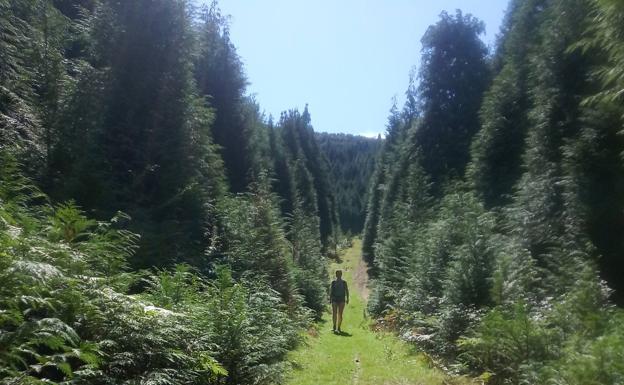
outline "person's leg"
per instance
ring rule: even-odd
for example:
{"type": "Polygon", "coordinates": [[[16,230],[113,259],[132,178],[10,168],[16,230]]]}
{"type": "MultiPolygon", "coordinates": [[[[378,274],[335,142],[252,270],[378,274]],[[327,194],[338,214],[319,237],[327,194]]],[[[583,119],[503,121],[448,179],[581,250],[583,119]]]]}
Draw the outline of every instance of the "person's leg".
{"type": "Polygon", "coordinates": [[[345,302],[340,302],[338,305],[337,325],[338,332],[339,331],[341,331],[341,326],[343,318],[343,313],[345,306],[345,302]]]}
{"type": "Polygon", "coordinates": [[[337,313],[338,305],[336,302],[332,301],[332,312],[333,328],[332,330],[336,331],[337,313]]]}

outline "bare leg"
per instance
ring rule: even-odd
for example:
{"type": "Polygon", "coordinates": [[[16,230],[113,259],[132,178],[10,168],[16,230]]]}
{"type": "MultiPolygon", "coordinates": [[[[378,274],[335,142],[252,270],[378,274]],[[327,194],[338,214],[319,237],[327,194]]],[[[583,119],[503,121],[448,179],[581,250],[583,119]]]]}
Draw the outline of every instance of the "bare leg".
{"type": "Polygon", "coordinates": [[[333,330],[337,329],[336,328],[337,316],[338,305],[337,303],[332,301],[332,314],[333,326],[333,330]]]}
{"type": "Polygon", "coordinates": [[[338,309],[337,322],[337,329],[340,331],[343,318],[343,313],[345,306],[345,302],[342,302],[337,304],[338,309]]]}

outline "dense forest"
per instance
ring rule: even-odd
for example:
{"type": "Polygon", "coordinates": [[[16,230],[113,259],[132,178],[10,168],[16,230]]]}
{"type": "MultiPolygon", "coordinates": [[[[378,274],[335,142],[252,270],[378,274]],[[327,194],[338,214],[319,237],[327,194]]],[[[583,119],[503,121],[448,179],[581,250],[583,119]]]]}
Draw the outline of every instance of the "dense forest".
{"type": "Polygon", "coordinates": [[[340,231],[334,194],[330,186],[327,164],[316,142],[308,109],[285,111],[277,121],[263,115],[256,101],[246,95],[247,82],[240,59],[229,37],[228,24],[216,4],[198,10],[183,0],[110,1],[106,0],[1,0],[0,5],[0,282],[0,377],[1,383],[150,384],[264,384],[280,382],[285,372],[285,353],[300,341],[299,331],[320,315],[326,304],[326,256],[334,254],[340,231]]]}
{"type": "Polygon", "coordinates": [[[316,138],[321,152],[326,158],[330,166],[329,175],[336,201],[337,211],[341,229],[344,234],[361,234],[364,225],[370,180],[375,167],[375,159],[381,147],[382,142],[381,138],[374,139],[361,136],[345,134],[317,133],[316,138]]]}
{"type": "Polygon", "coordinates": [[[490,54],[479,37],[484,31],[483,23],[468,14],[445,14],[424,34],[421,65],[415,84],[409,87],[404,110],[394,109],[388,121],[386,141],[380,154],[369,196],[362,254],[373,266],[376,279],[368,310],[408,340],[446,360],[454,370],[471,372],[490,384],[619,384],[624,382],[624,313],[613,305],[624,299],[624,137],[624,3],[618,0],[511,0],[494,53],[490,54]]]}
{"type": "Polygon", "coordinates": [[[227,23],[216,2],[202,8],[187,0],[0,0],[0,384],[280,384],[291,366],[286,355],[303,341],[305,332],[327,310],[328,262],[339,255],[345,234],[362,233],[363,254],[373,282],[367,309],[376,330],[387,329],[427,354],[430,364],[490,384],[623,384],[624,375],[624,258],[624,3],[620,0],[511,0],[493,52],[481,40],[485,25],[471,14],[443,12],[422,38],[422,65],[407,89],[405,106],[391,108],[384,140],[337,134],[315,134],[309,108],[286,110],[277,118],[263,114],[260,104],[247,92],[248,80],[227,23]]]}

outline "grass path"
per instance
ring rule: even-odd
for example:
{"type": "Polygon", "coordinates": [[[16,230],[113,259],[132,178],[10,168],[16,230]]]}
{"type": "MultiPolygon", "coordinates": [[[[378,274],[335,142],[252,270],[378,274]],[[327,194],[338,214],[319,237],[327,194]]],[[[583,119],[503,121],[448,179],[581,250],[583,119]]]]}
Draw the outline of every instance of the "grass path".
{"type": "Polygon", "coordinates": [[[309,332],[304,345],[289,356],[294,368],[289,374],[288,385],[345,385],[349,384],[366,385],[408,385],[471,384],[466,380],[448,377],[440,371],[429,367],[421,356],[410,353],[409,347],[393,335],[373,332],[369,326],[370,322],[365,313],[365,301],[361,293],[367,296],[360,258],[361,252],[361,242],[356,240],[353,246],[342,255],[342,262],[332,264],[330,271],[340,268],[345,272],[343,277],[348,283],[351,295],[350,302],[345,309],[342,329],[346,336],[334,335],[331,330],[331,314],[325,313],[322,321],[318,323],[317,328],[309,332]],[[356,274],[359,281],[354,282],[356,274]]]}

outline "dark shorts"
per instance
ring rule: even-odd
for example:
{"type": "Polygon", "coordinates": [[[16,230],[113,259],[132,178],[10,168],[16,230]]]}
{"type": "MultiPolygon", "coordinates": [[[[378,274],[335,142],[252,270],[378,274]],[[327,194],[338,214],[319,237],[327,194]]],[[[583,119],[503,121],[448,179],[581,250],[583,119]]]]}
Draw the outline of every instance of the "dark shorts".
{"type": "Polygon", "coordinates": [[[345,303],[345,298],[332,298],[331,301],[333,303],[338,303],[336,304],[345,303]]]}

